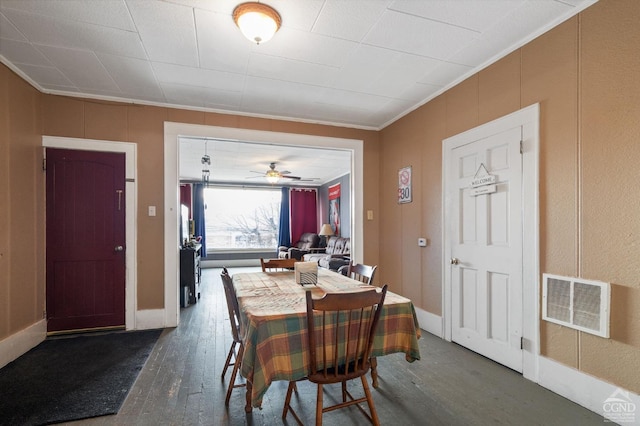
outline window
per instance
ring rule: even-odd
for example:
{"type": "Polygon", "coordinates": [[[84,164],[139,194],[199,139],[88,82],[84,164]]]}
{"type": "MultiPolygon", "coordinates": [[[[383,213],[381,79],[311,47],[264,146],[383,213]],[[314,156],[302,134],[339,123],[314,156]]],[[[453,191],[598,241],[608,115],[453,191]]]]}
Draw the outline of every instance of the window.
{"type": "Polygon", "coordinates": [[[221,250],[228,251],[276,249],[278,243],[278,239],[281,192],[279,188],[254,189],[238,188],[210,188],[204,188],[206,235],[208,252],[213,252],[221,250]]]}

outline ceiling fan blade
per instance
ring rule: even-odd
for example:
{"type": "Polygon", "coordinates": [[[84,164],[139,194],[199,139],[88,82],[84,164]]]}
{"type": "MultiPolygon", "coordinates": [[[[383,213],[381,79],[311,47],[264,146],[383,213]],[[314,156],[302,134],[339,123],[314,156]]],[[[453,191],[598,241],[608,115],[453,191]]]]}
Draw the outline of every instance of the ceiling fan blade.
{"type": "Polygon", "coordinates": [[[289,171],[282,171],[278,173],[282,174],[280,175],[291,174],[291,172],[289,171]]]}
{"type": "Polygon", "coordinates": [[[282,178],[284,178],[296,180],[301,180],[301,177],[297,176],[285,175],[281,175],[282,178]]]}
{"type": "Polygon", "coordinates": [[[251,171],[248,172],[254,173],[261,174],[259,175],[264,175],[265,173],[266,172],[251,171]]]}

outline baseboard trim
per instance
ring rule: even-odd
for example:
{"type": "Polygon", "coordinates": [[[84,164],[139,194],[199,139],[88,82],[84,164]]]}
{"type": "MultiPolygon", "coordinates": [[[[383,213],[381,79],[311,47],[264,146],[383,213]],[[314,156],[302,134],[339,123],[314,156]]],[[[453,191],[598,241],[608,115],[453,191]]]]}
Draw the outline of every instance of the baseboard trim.
{"type": "Polygon", "coordinates": [[[539,355],[539,369],[538,384],[616,423],[634,423],[640,421],[640,410],[636,410],[640,405],[640,396],[624,389],[548,358],[539,355]],[[628,405],[633,409],[626,413],[636,417],[630,421],[614,417],[620,415],[621,411],[605,404],[610,397],[617,397],[634,405],[628,405]]]}
{"type": "Polygon", "coordinates": [[[153,329],[164,328],[168,326],[165,320],[165,309],[150,309],[148,310],[140,310],[136,311],[135,330],[140,330],[153,329]]]}
{"type": "Polygon", "coordinates": [[[415,309],[417,318],[421,329],[422,329],[441,338],[443,337],[443,326],[442,317],[431,313],[422,309],[416,307],[415,309]]]}
{"type": "Polygon", "coordinates": [[[40,320],[32,325],[0,341],[0,368],[1,368],[19,357],[46,339],[46,320],[40,320]]]}
{"type": "MultiPolygon", "coordinates": [[[[640,423],[640,395],[560,363],[551,359],[537,355],[538,369],[537,383],[541,386],[590,410],[601,415],[612,422],[619,423],[640,423]],[[626,407],[632,412],[626,411],[626,419],[618,417],[625,406],[614,408],[606,404],[608,399],[613,397],[630,404],[626,407]],[[634,419],[628,420],[630,415],[634,419]]],[[[420,328],[443,339],[443,322],[442,317],[416,307],[416,315],[419,322],[420,328]]],[[[536,382],[535,378],[525,377],[536,382]]]]}

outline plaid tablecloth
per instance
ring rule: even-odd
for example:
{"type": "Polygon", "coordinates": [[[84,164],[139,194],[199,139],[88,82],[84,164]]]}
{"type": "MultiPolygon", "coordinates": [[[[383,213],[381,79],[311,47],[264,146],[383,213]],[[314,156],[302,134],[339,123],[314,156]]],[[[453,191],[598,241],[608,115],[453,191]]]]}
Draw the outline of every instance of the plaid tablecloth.
{"type": "MultiPolygon", "coordinates": [[[[317,286],[302,286],[295,284],[294,272],[262,272],[233,274],[233,281],[237,295],[245,332],[244,341],[245,349],[240,372],[251,383],[251,405],[259,408],[264,395],[274,380],[296,380],[306,377],[310,360],[307,356],[306,291],[310,291],[319,298],[326,292],[354,291],[363,286],[356,281],[336,273],[320,269],[317,286]]],[[[420,358],[417,340],[420,336],[420,329],[412,302],[408,299],[387,291],[372,350],[373,357],[399,352],[405,353],[407,361],[412,362],[420,358]]]]}

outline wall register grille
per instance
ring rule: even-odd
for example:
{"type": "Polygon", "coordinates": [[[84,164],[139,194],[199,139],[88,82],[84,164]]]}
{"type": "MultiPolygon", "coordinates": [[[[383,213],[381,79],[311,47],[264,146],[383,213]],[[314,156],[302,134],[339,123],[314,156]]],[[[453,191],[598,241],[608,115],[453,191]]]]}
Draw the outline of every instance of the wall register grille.
{"type": "Polygon", "coordinates": [[[543,274],[543,320],[559,324],[582,331],[604,337],[609,339],[610,293],[610,284],[604,282],[567,277],[549,274],[543,274]]]}

